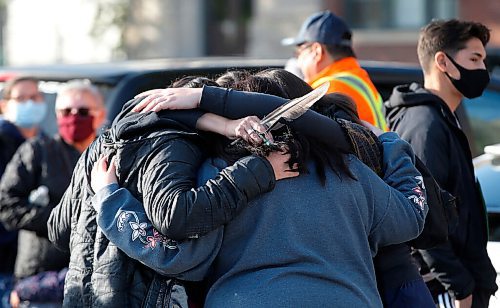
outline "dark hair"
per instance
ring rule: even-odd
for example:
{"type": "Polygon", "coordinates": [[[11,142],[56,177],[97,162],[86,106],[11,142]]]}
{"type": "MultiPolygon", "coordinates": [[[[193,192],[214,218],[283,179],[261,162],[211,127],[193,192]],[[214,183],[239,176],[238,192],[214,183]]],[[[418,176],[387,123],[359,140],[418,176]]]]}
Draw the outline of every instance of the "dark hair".
{"type": "Polygon", "coordinates": [[[342,118],[361,125],[361,123],[357,109],[357,107],[352,98],[342,93],[336,92],[326,94],[320,101],[313,105],[312,110],[329,117],[333,119],[336,118],[342,118]]]}
{"type": "Polygon", "coordinates": [[[189,88],[200,88],[204,86],[204,85],[213,86],[218,86],[218,84],[214,81],[206,77],[200,76],[185,76],[173,82],[170,86],[172,88],[182,88],[180,87],[189,88]]]}
{"type": "MultiPolygon", "coordinates": [[[[257,73],[249,80],[250,86],[252,91],[265,93],[289,99],[300,97],[312,91],[312,88],[305,82],[292,73],[282,69],[267,69],[257,73]]],[[[323,97],[310,108],[312,110],[329,117],[333,119],[339,117],[352,121],[359,124],[360,122],[356,104],[348,95],[337,92],[327,94],[323,97]],[[343,113],[343,116],[339,116],[338,113],[343,113]]]]}
{"type": "MultiPolygon", "coordinates": [[[[349,57],[356,57],[354,51],[351,46],[341,45],[323,45],[330,56],[335,61],[341,60],[341,59],[349,57]]],[[[348,32],[345,32],[342,37],[342,40],[346,40],[351,41],[352,39],[352,33],[348,32]]]]}
{"type": "Polygon", "coordinates": [[[420,35],[417,48],[417,52],[420,64],[424,72],[428,71],[434,57],[437,52],[442,51],[454,56],[459,51],[465,48],[468,41],[473,38],[478,38],[485,47],[490,40],[490,30],[482,24],[476,22],[462,21],[455,19],[449,20],[434,20],[430,23],[421,29],[420,35]]]}
{"type": "MultiPolygon", "coordinates": [[[[305,164],[310,157],[316,162],[315,167],[321,182],[324,185],[326,181],[325,166],[329,166],[334,171],[341,171],[353,177],[344,160],[343,154],[340,150],[336,151],[328,151],[321,140],[310,138],[306,138],[298,132],[294,132],[290,130],[284,130],[282,131],[276,131],[277,135],[287,135],[292,137],[285,138],[290,152],[291,157],[288,163],[291,169],[296,163],[299,166],[298,171],[303,172],[307,170],[305,164]]],[[[295,75],[283,69],[270,68],[259,72],[248,78],[246,84],[247,86],[246,91],[265,93],[289,99],[299,98],[313,90],[307,83],[295,75]]]]}
{"type": "Polygon", "coordinates": [[[245,90],[242,88],[246,87],[245,81],[251,76],[251,72],[244,70],[230,70],[218,77],[215,82],[221,87],[226,88],[237,90],[245,90]]]}
{"type": "Polygon", "coordinates": [[[248,80],[252,91],[257,92],[264,93],[281,97],[288,99],[292,99],[300,97],[312,91],[312,88],[303,80],[292,73],[283,69],[271,68],[260,71],[253,75],[253,79],[248,80]]]}
{"type": "Polygon", "coordinates": [[[19,76],[8,80],[5,85],[2,91],[2,98],[5,99],[10,99],[11,93],[14,86],[21,82],[25,81],[29,81],[34,83],[38,86],[39,80],[33,77],[29,76],[19,76]]]}

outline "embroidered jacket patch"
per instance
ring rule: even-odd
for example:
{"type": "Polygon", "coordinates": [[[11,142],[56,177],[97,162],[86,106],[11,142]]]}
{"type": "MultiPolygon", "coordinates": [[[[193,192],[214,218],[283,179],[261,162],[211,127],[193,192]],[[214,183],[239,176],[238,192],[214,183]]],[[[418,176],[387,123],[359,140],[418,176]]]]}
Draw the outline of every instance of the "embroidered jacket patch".
{"type": "Polygon", "coordinates": [[[117,221],[117,228],[119,232],[125,232],[128,225],[132,231],[131,238],[132,241],[139,239],[141,243],[143,243],[145,248],[155,249],[158,246],[163,246],[164,249],[178,249],[176,241],[170,239],[161,234],[154,228],[146,222],[140,222],[140,221],[136,213],[132,211],[120,211],[117,221]],[[148,235],[148,229],[152,230],[150,235],[148,235]]]}

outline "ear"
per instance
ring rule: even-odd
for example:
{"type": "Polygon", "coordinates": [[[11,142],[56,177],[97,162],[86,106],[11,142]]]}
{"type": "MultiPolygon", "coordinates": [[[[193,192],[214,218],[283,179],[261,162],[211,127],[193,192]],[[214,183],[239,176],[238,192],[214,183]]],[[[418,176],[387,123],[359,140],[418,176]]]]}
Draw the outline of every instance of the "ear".
{"type": "Polygon", "coordinates": [[[445,53],[441,51],[439,51],[435,54],[434,59],[434,64],[437,69],[442,72],[447,72],[447,65],[448,61],[447,57],[445,53]]]}
{"type": "Polygon", "coordinates": [[[320,62],[326,54],[326,50],[325,50],[324,46],[319,43],[316,42],[312,44],[311,51],[312,52],[314,53],[314,59],[317,61],[315,62],[320,62]]]}
{"type": "Polygon", "coordinates": [[[6,110],[7,100],[3,99],[0,99],[0,113],[5,114],[6,110]]]}
{"type": "Polygon", "coordinates": [[[94,117],[94,121],[93,126],[94,126],[94,130],[96,130],[102,127],[103,124],[105,124],[106,116],[106,109],[104,108],[100,109],[98,109],[94,117]]]}

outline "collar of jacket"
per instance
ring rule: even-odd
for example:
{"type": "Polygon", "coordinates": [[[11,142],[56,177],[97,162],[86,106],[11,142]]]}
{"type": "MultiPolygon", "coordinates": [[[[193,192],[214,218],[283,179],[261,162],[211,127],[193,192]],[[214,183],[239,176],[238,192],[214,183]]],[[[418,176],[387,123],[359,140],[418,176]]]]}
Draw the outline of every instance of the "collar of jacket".
{"type": "Polygon", "coordinates": [[[431,93],[431,92],[424,88],[425,92],[426,91],[435,98],[432,102],[431,100],[431,105],[433,105],[438,108],[440,112],[448,123],[448,124],[454,128],[461,130],[457,122],[458,121],[454,114],[449,107],[442,98],[435,94],[431,93]]]}
{"type": "Polygon", "coordinates": [[[331,76],[340,73],[344,73],[350,71],[362,70],[356,58],[352,57],[347,57],[334,62],[325,68],[316,75],[308,84],[312,86],[315,82],[321,78],[331,76]]]}

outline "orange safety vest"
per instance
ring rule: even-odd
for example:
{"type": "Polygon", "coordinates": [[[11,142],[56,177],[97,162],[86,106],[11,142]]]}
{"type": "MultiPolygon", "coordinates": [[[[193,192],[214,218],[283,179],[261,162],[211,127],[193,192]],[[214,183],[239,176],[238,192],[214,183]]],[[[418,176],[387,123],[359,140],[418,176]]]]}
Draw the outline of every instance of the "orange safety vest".
{"type": "Polygon", "coordinates": [[[328,81],[330,82],[328,93],[336,92],[344,94],[350,97],[355,102],[360,119],[364,120],[376,126],[385,131],[389,131],[383,111],[383,102],[381,96],[371,81],[366,71],[362,69],[357,61],[354,57],[348,57],[335,62],[324,69],[308,84],[315,88],[328,81]]]}

